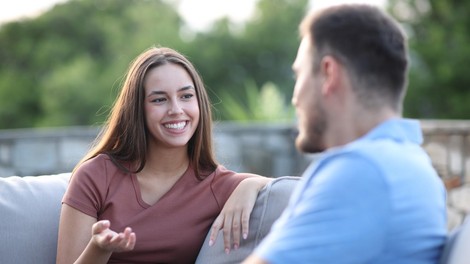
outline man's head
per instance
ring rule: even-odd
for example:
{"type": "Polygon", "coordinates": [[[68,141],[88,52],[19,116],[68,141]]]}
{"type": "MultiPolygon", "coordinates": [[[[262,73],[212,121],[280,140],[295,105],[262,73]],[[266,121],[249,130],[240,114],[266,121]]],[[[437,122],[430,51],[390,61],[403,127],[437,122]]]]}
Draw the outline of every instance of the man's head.
{"type": "Polygon", "coordinates": [[[297,147],[301,150],[307,152],[319,152],[330,146],[325,143],[325,134],[330,124],[329,102],[325,99],[330,92],[330,87],[348,86],[357,105],[369,112],[374,112],[385,107],[401,115],[402,104],[407,80],[407,67],[408,63],[406,42],[403,32],[392,18],[376,7],[365,5],[340,5],[325,9],[318,13],[312,13],[305,17],[300,26],[302,41],[293,68],[297,77],[293,100],[299,116],[300,135],[297,139],[297,147]],[[331,76],[343,76],[331,78],[331,76]]]}

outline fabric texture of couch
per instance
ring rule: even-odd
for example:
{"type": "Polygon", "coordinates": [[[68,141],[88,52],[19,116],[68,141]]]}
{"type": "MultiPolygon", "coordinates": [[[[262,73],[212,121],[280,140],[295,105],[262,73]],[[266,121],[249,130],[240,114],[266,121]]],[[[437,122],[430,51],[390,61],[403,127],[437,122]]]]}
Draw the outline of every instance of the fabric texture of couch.
{"type": "MultiPolygon", "coordinates": [[[[19,177],[15,176],[0,178],[0,263],[5,264],[32,263],[41,264],[55,263],[58,226],[62,196],[67,187],[70,173],[62,173],[64,174],[37,176],[19,177]]],[[[291,193],[300,177],[277,177],[260,192],[250,219],[250,227],[248,239],[242,241],[239,250],[232,250],[228,256],[224,251],[222,233],[220,232],[215,244],[211,247],[208,246],[208,236],[197,259],[198,264],[211,263],[238,263],[250,254],[254,248],[268,232],[272,224],[279,216],[287,204],[291,193]]]]}
{"type": "Polygon", "coordinates": [[[442,258],[441,256],[440,264],[470,264],[470,215],[469,213],[462,224],[451,231],[448,237],[448,239],[443,251],[442,258]]]}
{"type": "Polygon", "coordinates": [[[250,218],[249,227],[249,231],[247,239],[240,242],[240,247],[237,251],[232,249],[229,255],[224,254],[224,248],[222,232],[219,232],[216,242],[212,247],[208,247],[209,239],[209,233],[207,237],[196,261],[197,264],[216,263],[240,263],[248,256],[267,234],[275,220],[279,217],[283,210],[287,205],[290,195],[296,184],[299,178],[286,176],[285,177],[277,178],[265,187],[260,193],[256,202],[250,218]]]}

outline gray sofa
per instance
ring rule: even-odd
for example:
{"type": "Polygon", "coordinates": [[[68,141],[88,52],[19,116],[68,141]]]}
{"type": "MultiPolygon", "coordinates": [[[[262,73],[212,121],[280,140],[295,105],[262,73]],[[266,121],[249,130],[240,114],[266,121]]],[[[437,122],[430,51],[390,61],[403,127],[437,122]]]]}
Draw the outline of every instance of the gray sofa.
{"type": "MultiPolygon", "coordinates": [[[[5,264],[31,263],[42,264],[55,263],[57,234],[62,195],[66,189],[70,175],[70,172],[65,174],[21,177],[13,176],[5,178],[0,178],[0,263],[5,264]]],[[[267,233],[273,223],[279,216],[287,204],[289,197],[299,178],[286,176],[276,179],[265,187],[260,193],[251,216],[249,235],[248,239],[243,241],[238,250],[232,250],[229,255],[224,254],[223,241],[221,231],[215,245],[208,247],[208,238],[204,243],[196,263],[240,263],[256,246],[267,233]]]]}

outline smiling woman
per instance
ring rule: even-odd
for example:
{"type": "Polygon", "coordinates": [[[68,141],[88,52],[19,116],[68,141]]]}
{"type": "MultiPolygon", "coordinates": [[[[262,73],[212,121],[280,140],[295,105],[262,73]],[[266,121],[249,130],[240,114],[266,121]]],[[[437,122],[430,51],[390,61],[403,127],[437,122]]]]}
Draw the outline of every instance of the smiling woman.
{"type": "Polygon", "coordinates": [[[58,238],[57,263],[104,263],[110,262],[131,263],[141,262],[150,263],[194,263],[207,233],[211,229],[211,244],[215,241],[219,230],[223,228],[225,251],[229,252],[232,246],[238,249],[241,234],[246,237],[248,230],[248,221],[259,191],[271,180],[257,175],[232,172],[216,162],[212,150],[212,135],[211,105],[201,78],[192,64],[183,55],[169,48],[150,48],[138,56],[131,65],[107,123],[98,139],[96,145],[77,165],[63,199],[58,238]]]}
{"type": "Polygon", "coordinates": [[[165,148],[169,148],[184,147],[195,132],[199,121],[199,111],[198,102],[195,89],[191,77],[185,69],[174,64],[168,64],[158,67],[156,67],[149,71],[144,81],[145,93],[145,115],[149,133],[153,136],[149,138],[150,143],[162,149],[161,151],[166,151],[165,148]]]}

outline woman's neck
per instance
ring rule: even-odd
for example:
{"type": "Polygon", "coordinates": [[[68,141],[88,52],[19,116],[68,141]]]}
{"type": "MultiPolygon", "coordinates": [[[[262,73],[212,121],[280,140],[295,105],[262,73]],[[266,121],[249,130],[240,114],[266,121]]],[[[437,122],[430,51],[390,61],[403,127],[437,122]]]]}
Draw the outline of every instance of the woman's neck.
{"type": "Polygon", "coordinates": [[[189,164],[189,159],[188,154],[186,148],[173,148],[175,149],[155,150],[149,150],[146,159],[146,163],[141,173],[147,175],[151,175],[154,177],[171,177],[175,175],[180,175],[186,171],[189,164]]]}

